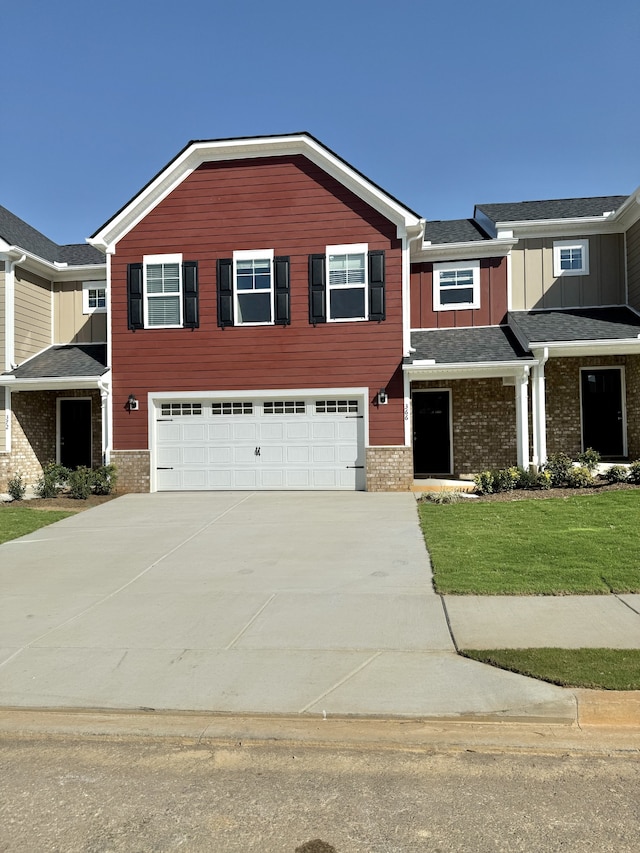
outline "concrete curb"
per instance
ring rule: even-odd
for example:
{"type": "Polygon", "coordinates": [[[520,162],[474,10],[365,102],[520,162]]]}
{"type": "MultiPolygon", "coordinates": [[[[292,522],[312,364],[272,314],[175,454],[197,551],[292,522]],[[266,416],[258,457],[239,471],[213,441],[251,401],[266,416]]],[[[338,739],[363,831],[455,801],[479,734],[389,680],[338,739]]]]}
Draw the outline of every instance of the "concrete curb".
{"type": "Polygon", "coordinates": [[[232,715],[196,712],[46,708],[0,708],[0,738],[15,737],[35,738],[42,737],[120,739],[172,739],[221,746],[294,744],[317,747],[341,745],[346,748],[408,749],[421,751],[481,749],[487,751],[597,752],[602,754],[640,752],[640,691],[629,692],[569,690],[576,702],[577,714],[574,722],[542,721],[538,718],[510,720],[498,716],[421,718],[375,717],[308,717],[277,715],[232,715]]]}

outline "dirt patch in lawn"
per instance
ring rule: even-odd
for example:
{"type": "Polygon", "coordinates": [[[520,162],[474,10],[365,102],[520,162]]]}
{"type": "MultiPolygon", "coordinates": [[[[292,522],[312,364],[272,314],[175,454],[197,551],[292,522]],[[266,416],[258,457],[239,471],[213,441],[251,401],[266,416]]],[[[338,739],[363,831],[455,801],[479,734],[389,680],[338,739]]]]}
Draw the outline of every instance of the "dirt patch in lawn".
{"type": "Polygon", "coordinates": [[[79,512],[102,504],[114,499],[118,495],[91,495],[85,500],[79,500],[70,498],[63,493],[59,497],[47,499],[36,498],[20,501],[13,501],[0,503],[0,509],[2,506],[15,508],[22,507],[37,510],[46,510],[70,512],[79,512]]]}
{"type": "Polygon", "coordinates": [[[622,483],[609,484],[604,483],[585,488],[553,488],[546,490],[517,490],[484,495],[476,495],[477,501],[488,502],[513,501],[559,498],[567,498],[580,496],[601,494],[605,492],[627,490],[636,490],[640,487],[634,484],[622,483]]]}

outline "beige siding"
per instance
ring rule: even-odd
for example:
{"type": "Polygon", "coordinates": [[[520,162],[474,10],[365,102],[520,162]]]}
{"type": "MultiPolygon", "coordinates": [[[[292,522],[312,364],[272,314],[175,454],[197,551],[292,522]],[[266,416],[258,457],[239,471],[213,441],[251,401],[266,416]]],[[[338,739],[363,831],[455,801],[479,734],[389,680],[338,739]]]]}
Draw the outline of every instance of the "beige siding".
{"type": "Polygon", "coordinates": [[[0,453],[5,452],[6,450],[6,437],[7,433],[6,428],[5,389],[0,387],[0,453]]]}
{"type": "Polygon", "coordinates": [[[598,235],[589,237],[589,275],[554,277],[553,272],[553,245],[555,239],[565,239],[560,235],[556,238],[532,239],[521,240],[512,252],[512,310],[547,309],[565,307],[588,307],[600,305],[625,304],[625,289],[623,241],[622,235],[598,235]]]}
{"type": "Polygon", "coordinates": [[[74,281],[72,282],[59,282],[54,284],[54,342],[63,344],[68,343],[102,343],[106,341],[106,313],[83,314],[82,282],[74,281]]]}
{"type": "MultiPolygon", "coordinates": [[[[0,262],[0,371],[5,371],[5,285],[5,279],[4,262],[0,262]]],[[[0,403],[2,403],[1,398],[0,403]]]]}
{"type": "Polygon", "coordinates": [[[627,243],[627,264],[628,278],[629,304],[637,310],[640,310],[640,220],[630,228],[626,235],[627,243]]]}
{"type": "Polygon", "coordinates": [[[48,346],[52,343],[51,282],[19,268],[15,271],[15,358],[18,364],[48,346]]]}

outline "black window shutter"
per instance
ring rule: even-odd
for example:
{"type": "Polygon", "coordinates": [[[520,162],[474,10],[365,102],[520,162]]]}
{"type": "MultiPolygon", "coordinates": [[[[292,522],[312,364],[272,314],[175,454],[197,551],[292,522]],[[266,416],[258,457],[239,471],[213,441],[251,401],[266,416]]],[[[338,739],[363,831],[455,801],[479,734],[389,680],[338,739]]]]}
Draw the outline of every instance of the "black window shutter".
{"type": "Polygon", "coordinates": [[[316,254],[314,255],[309,255],[309,322],[313,324],[322,323],[326,322],[326,275],[325,271],[326,267],[326,259],[324,254],[316,254]]]}
{"type": "Polygon", "coordinates": [[[140,262],[133,264],[129,264],[127,268],[127,292],[128,314],[128,328],[132,330],[144,328],[143,295],[143,266],[140,262]]]}
{"type": "Polygon", "coordinates": [[[185,261],[182,266],[183,272],[183,325],[187,328],[199,328],[198,282],[198,265],[196,261],[185,261]]]}
{"type": "Polygon", "coordinates": [[[275,324],[287,325],[290,324],[290,278],[289,274],[290,262],[290,257],[274,257],[275,300],[275,315],[274,320],[275,324]]]}
{"type": "Polygon", "coordinates": [[[385,308],[385,253],[381,250],[372,250],[368,254],[369,290],[369,320],[376,321],[382,321],[386,319],[385,308]]]}
{"type": "Polygon", "coordinates": [[[233,259],[218,259],[217,264],[217,295],[218,325],[223,328],[227,326],[232,326],[234,322],[233,315],[233,259]]]}

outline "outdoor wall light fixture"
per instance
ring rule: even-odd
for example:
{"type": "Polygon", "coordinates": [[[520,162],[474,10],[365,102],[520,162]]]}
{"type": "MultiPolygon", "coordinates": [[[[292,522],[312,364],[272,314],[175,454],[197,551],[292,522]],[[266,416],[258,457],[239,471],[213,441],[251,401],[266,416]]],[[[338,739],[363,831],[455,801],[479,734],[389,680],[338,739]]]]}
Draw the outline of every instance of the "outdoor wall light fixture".
{"type": "Polygon", "coordinates": [[[385,388],[381,388],[377,395],[377,399],[378,405],[386,405],[388,402],[388,396],[385,388]]]}
{"type": "Polygon", "coordinates": [[[134,394],[130,394],[128,398],[128,407],[129,411],[137,411],[139,408],[139,403],[134,394]]]}

